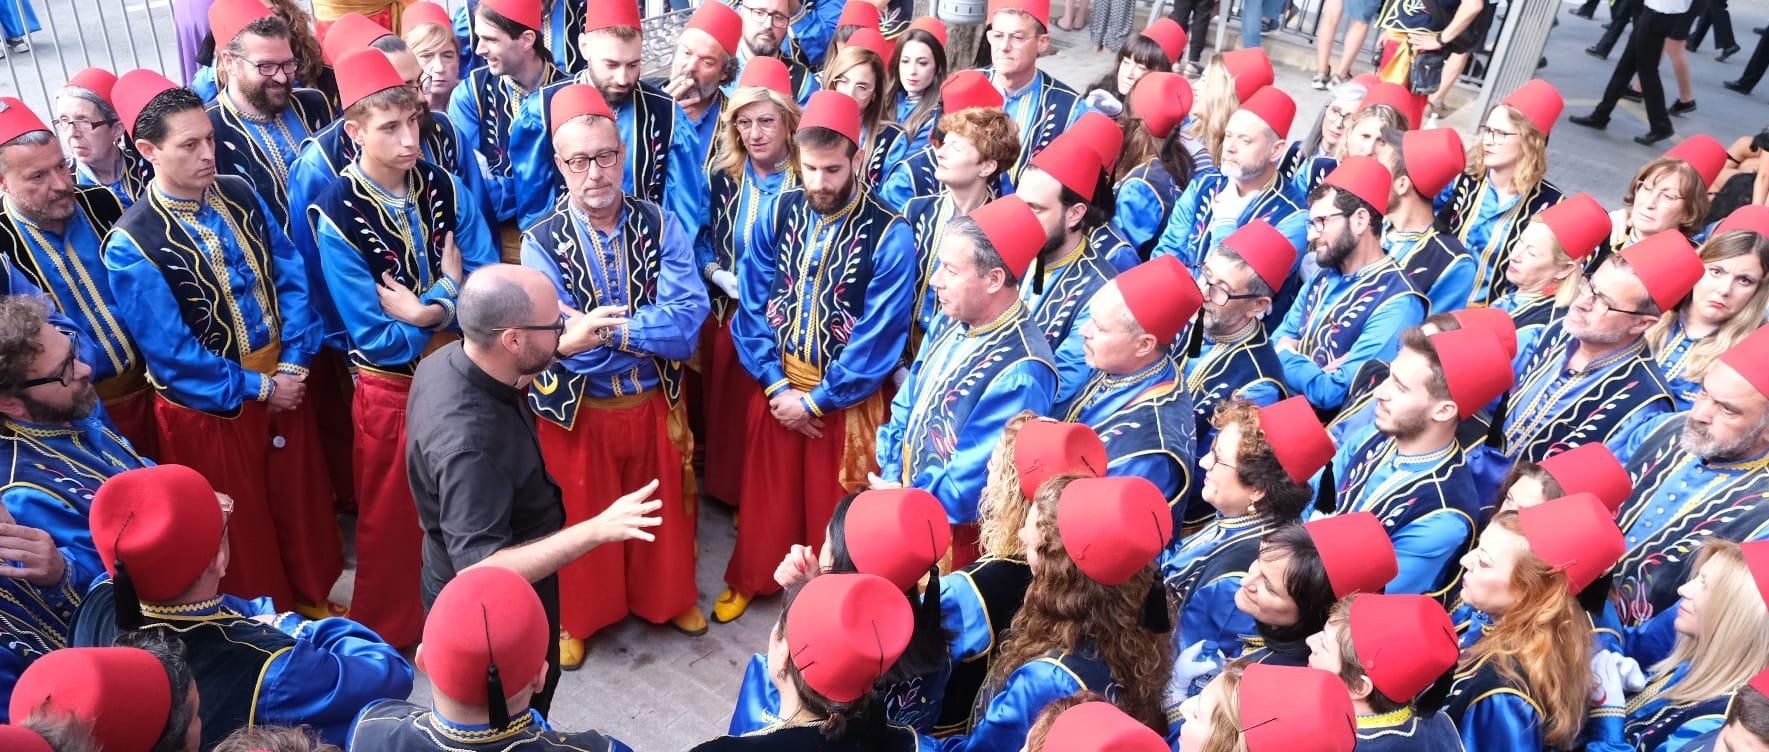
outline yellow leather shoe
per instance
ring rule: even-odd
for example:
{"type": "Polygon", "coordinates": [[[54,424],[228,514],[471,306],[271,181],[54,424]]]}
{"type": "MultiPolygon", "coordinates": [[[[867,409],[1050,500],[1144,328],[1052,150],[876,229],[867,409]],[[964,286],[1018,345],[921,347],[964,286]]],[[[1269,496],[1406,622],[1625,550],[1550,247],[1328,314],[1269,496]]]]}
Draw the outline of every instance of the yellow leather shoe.
{"type": "Polygon", "coordinates": [[[704,614],[698,606],[694,606],[673,618],[670,625],[677,630],[687,635],[696,637],[706,634],[708,630],[708,620],[704,614]]]}
{"type": "Polygon", "coordinates": [[[569,632],[561,630],[559,640],[560,668],[564,671],[574,671],[581,668],[585,659],[586,649],[585,640],[572,637],[569,632]]]}
{"type": "Polygon", "coordinates": [[[332,617],[339,617],[348,615],[348,608],[328,601],[320,604],[303,604],[299,603],[294,606],[294,611],[307,619],[316,620],[332,617]]]}
{"type": "Polygon", "coordinates": [[[743,594],[728,588],[718,599],[715,604],[712,622],[721,624],[730,622],[742,616],[746,611],[753,597],[752,595],[743,594]]]}

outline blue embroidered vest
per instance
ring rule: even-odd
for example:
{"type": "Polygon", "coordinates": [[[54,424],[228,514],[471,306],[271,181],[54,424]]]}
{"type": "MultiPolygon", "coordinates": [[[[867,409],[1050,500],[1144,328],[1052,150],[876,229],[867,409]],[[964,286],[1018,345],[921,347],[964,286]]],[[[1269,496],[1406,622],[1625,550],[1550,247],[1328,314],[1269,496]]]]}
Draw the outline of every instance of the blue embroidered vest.
{"type": "MultiPolygon", "coordinates": [[[[446,116],[439,113],[430,113],[420,119],[420,139],[425,161],[429,161],[451,173],[457,173],[461,168],[460,149],[454,129],[446,125],[446,116]]],[[[356,160],[358,149],[354,142],[345,134],[342,126],[344,121],[340,119],[325,127],[313,137],[319,148],[319,152],[334,175],[340,174],[345,167],[356,160]]],[[[478,169],[474,159],[473,169],[478,169]]],[[[293,207],[301,211],[305,207],[293,207]]]]}
{"type": "Polygon", "coordinates": [[[528,752],[609,752],[619,749],[611,739],[594,730],[565,732],[548,729],[533,710],[516,715],[508,726],[500,730],[459,728],[440,719],[432,710],[398,700],[382,700],[369,705],[358,717],[351,741],[353,748],[381,752],[453,752],[459,750],[478,752],[502,752],[518,749],[528,752]]]}
{"type": "MultiPolygon", "coordinates": [[[[1151,385],[1102,423],[1093,427],[1106,447],[1110,462],[1141,456],[1159,457],[1171,467],[1180,484],[1169,496],[1168,505],[1175,506],[1189,497],[1196,447],[1194,415],[1189,392],[1176,380],[1151,385]]],[[[1102,388],[1109,377],[1095,370],[1088,382],[1080,389],[1066,420],[1073,422],[1093,389],[1102,388]]]]}
{"type": "MultiPolygon", "coordinates": [[[[1391,231],[1397,243],[1404,243],[1404,246],[1394,248],[1391,253],[1416,290],[1422,293],[1428,293],[1435,287],[1443,273],[1458,257],[1467,253],[1460,239],[1453,235],[1441,233],[1435,226],[1423,232],[1404,239],[1391,231]]],[[[1428,314],[1433,313],[1428,299],[1425,307],[1428,314]]]]}
{"type": "MultiPolygon", "coordinates": [[[[447,237],[456,231],[458,199],[452,177],[440,167],[420,159],[408,175],[407,194],[423,232],[421,258],[416,238],[406,239],[408,231],[405,216],[387,213],[376,195],[385,191],[369,184],[355,169],[346,173],[318,196],[308,210],[329,217],[362,257],[374,279],[379,280],[383,273],[391,273],[400,284],[415,290],[421,277],[413,271],[423,266],[429,269],[426,279],[442,279],[441,252],[447,237]]],[[[404,364],[383,364],[370,361],[353,348],[347,355],[352,365],[410,376],[415,372],[417,360],[404,364]]]]}
{"type": "MultiPolygon", "coordinates": [[[[1085,309],[1094,294],[1118,274],[1117,270],[1090,240],[1084,240],[1068,262],[1043,280],[1043,292],[1030,302],[1032,321],[1054,350],[1074,333],[1076,320],[1085,309]]],[[[1020,290],[1023,296],[1034,294],[1035,283],[1029,279],[1021,282],[1020,290]]]]}
{"type": "Polygon", "coordinates": [[[1544,334],[1541,343],[1512,391],[1505,434],[1505,455],[1537,463],[1553,453],[1581,444],[1595,442],[1608,443],[1640,408],[1657,400],[1672,405],[1669,387],[1641,341],[1611,356],[1627,359],[1593,384],[1567,374],[1566,357],[1576,343],[1560,323],[1544,334]],[[1553,406],[1559,396],[1578,386],[1585,389],[1568,407],[1556,413],[1553,406]]]}
{"type": "MultiPolygon", "coordinates": [[[[512,176],[514,165],[508,142],[511,125],[521,101],[513,95],[500,76],[494,76],[487,67],[480,67],[473,70],[460,85],[466,86],[473,97],[480,117],[479,130],[480,143],[471,145],[486,159],[490,174],[497,176],[512,176]]],[[[539,85],[543,90],[563,77],[559,69],[549,63],[545,67],[539,85]]]]}
{"type": "Polygon", "coordinates": [[[813,210],[802,188],[782,192],[774,208],[775,269],[764,311],[765,321],[775,331],[778,350],[820,370],[843,353],[854,325],[863,315],[873,268],[873,254],[891,224],[902,220],[872,194],[859,191],[847,206],[828,216],[813,210]],[[813,238],[829,223],[838,223],[826,244],[815,247],[813,238]],[[801,296],[800,279],[812,278],[812,296],[801,296]]]}
{"type": "Polygon", "coordinates": [[[862,174],[865,186],[876,186],[880,184],[888,167],[887,160],[896,145],[906,138],[904,130],[899,124],[882,122],[877,134],[873,136],[873,143],[862,174]]]}
{"type": "MultiPolygon", "coordinates": [[[[744,247],[752,246],[754,228],[758,222],[770,222],[772,217],[757,208],[763,202],[761,193],[750,185],[745,168],[739,166],[745,177],[740,181],[719,170],[708,170],[711,222],[706,229],[715,263],[720,269],[735,272],[738,264],[740,236],[744,247]]],[[[735,302],[717,286],[708,284],[707,288],[714,315],[722,321],[735,311],[735,302]]],[[[782,191],[788,190],[796,181],[793,171],[786,169],[782,181],[782,191]]]]}
{"type": "Polygon", "coordinates": [[[1268,339],[1268,335],[1262,323],[1254,322],[1248,335],[1241,339],[1227,342],[1211,342],[1208,338],[1200,355],[1185,364],[1185,383],[1191,398],[1197,422],[1195,434],[1200,440],[1213,432],[1209,421],[1220,404],[1231,398],[1239,391],[1259,383],[1270,384],[1282,396],[1288,391],[1283,382],[1282,369],[1268,339]]]}
{"type": "Polygon", "coordinates": [[[1440,599],[1452,598],[1462,570],[1456,562],[1473,544],[1473,532],[1479,528],[1481,500],[1473,482],[1473,474],[1458,440],[1429,457],[1421,457],[1404,470],[1395,472],[1373,485],[1374,471],[1389,465],[1398,450],[1394,440],[1378,432],[1356,450],[1338,489],[1338,512],[1369,511],[1377,517],[1391,537],[1411,523],[1431,514],[1450,514],[1464,518],[1470,534],[1458,553],[1446,564],[1430,594],[1440,599]]]}
{"type": "MultiPolygon", "coordinates": [[[[219,100],[207,109],[214,131],[216,162],[215,168],[218,174],[240,176],[249,180],[268,206],[278,228],[288,228],[290,208],[288,204],[288,171],[293,162],[292,156],[286,164],[280,155],[267,154],[247,134],[247,123],[238,112],[219,100]]],[[[292,90],[288,105],[306,130],[305,134],[293,134],[296,146],[334,120],[335,110],[319,90],[297,88],[292,90]]]]}
{"type": "Polygon", "coordinates": [[[1722,695],[1695,702],[1670,703],[1658,695],[1676,685],[1674,681],[1686,675],[1689,664],[1685,663],[1675,669],[1653,679],[1641,693],[1627,702],[1624,733],[1627,742],[1640,750],[1659,750],[1681,726],[1703,716],[1726,717],[1731,699],[1731,695],[1722,695]]]}
{"type": "Polygon", "coordinates": [[[1291,142],[1280,162],[1277,169],[1280,181],[1293,184],[1300,189],[1299,193],[1304,197],[1322,182],[1337,166],[1337,160],[1326,156],[1304,156],[1301,142],[1291,142]]]}
{"type": "MultiPolygon", "coordinates": [[[[621,234],[628,273],[626,296],[631,311],[655,304],[661,263],[663,228],[663,211],[654,203],[625,195],[625,226],[621,234]]],[[[585,310],[603,305],[608,296],[598,289],[589,265],[598,262],[586,257],[598,250],[581,246],[570,208],[564,202],[525,233],[540,249],[549,254],[560,270],[566,291],[582,303],[585,310]]],[[[571,430],[593,374],[576,373],[557,361],[536,378],[528,392],[528,403],[538,417],[571,430]]],[[[681,362],[654,357],[663,390],[672,404],[681,396],[681,362]]]]}
{"type": "Polygon", "coordinates": [[[1003,643],[1008,629],[1023,602],[1032,577],[1030,568],[1024,561],[986,556],[953,574],[971,583],[983,605],[991,632],[990,650],[965,662],[953,664],[945,686],[940,714],[934,726],[934,736],[947,736],[965,732],[972,724],[975,702],[991,668],[995,647],[1003,643]]]}
{"type": "Polygon", "coordinates": [[[1426,717],[1420,717],[1411,706],[1391,713],[1357,717],[1357,741],[1353,752],[1462,752],[1463,748],[1459,734],[1452,721],[1441,711],[1426,717]]]}
{"type": "Polygon", "coordinates": [[[1458,724],[1465,720],[1470,709],[1475,702],[1495,694],[1510,694],[1520,697],[1536,710],[1534,721],[1537,744],[1527,749],[1547,749],[1543,740],[1541,705],[1533,696],[1530,689],[1505,677],[1494,663],[1492,658],[1485,658],[1471,666],[1457,666],[1451,690],[1442,711],[1458,724]]]}
{"type": "MultiPolygon", "coordinates": [[[[1222,536],[1206,545],[1183,545],[1172,553],[1173,564],[1163,566],[1165,586],[1176,612],[1185,612],[1192,596],[1202,588],[1227,576],[1245,573],[1258,555],[1261,539],[1274,528],[1262,518],[1237,518],[1250,521],[1254,524],[1224,526],[1222,536]]],[[[1198,540],[1211,529],[1207,527],[1192,536],[1198,540]]],[[[1219,517],[1215,524],[1222,524],[1219,517]]]]}
{"type": "Polygon", "coordinates": [[[1333,301],[1326,301],[1327,279],[1319,275],[1312,281],[1297,302],[1306,314],[1299,330],[1300,340],[1296,351],[1320,365],[1346,355],[1362,334],[1369,319],[1384,305],[1394,298],[1411,297],[1419,302],[1422,310],[1429,310],[1429,303],[1413,286],[1391,257],[1384,257],[1354,274],[1355,282],[1333,301]]]}
{"type": "Polygon", "coordinates": [[[1161,228],[1165,227],[1183,187],[1178,185],[1174,176],[1159,159],[1152,158],[1131,170],[1118,184],[1118,188],[1131,181],[1140,180],[1148,184],[1160,203],[1159,222],[1153,225],[1156,229],[1149,239],[1136,249],[1139,258],[1147,259],[1159,240],[1161,228]]]}
{"type": "MultiPolygon", "coordinates": [[[[1522,196],[1510,210],[1494,220],[1502,224],[1481,248],[1467,247],[1468,252],[1474,255],[1477,263],[1477,273],[1470,304],[1484,304],[1496,299],[1514,287],[1503,274],[1512,250],[1531,217],[1562,200],[1562,191],[1544,179],[1529,193],[1522,196]]],[[[1439,226],[1447,228],[1466,244],[1471,227],[1478,219],[1486,188],[1486,176],[1476,177],[1465,173],[1458,176],[1446,192],[1448,200],[1441,205],[1437,214],[1439,226]]]]}

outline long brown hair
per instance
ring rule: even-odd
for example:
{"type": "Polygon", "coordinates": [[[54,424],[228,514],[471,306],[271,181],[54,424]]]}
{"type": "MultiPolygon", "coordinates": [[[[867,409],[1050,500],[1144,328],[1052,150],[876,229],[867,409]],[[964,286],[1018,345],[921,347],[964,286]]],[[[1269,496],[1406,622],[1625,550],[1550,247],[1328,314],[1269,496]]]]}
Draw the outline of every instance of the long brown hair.
{"type": "Polygon", "coordinates": [[[1058,504],[1064,488],[1081,476],[1065,475],[1050,479],[1040,488],[1033,502],[1039,513],[1038,527],[1042,538],[1031,583],[993,664],[979,702],[999,691],[1013,671],[1051,651],[1075,651],[1085,646],[1096,648],[1112,679],[1124,689],[1117,704],[1126,714],[1164,734],[1168,727],[1162,701],[1171,668],[1169,636],[1145,629],[1141,621],[1144,600],[1156,579],[1152,562],[1121,586],[1107,586],[1086,576],[1064,550],[1057,524],[1058,504]]]}
{"type": "Polygon", "coordinates": [[[781,122],[787,151],[787,160],[783,168],[791,175],[796,175],[798,170],[798,149],[794,138],[801,115],[798,105],[791,98],[766,88],[752,86],[735,88],[721,111],[715,151],[711,163],[711,172],[721,172],[734,181],[741,181],[749,154],[741,136],[733,124],[738,112],[752,104],[767,102],[774,104],[781,122]]]}
{"type": "MultiPolygon", "coordinates": [[[[1591,623],[1562,572],[1556,571],[1531,551],[1519,556],[1508,585],[1516,601],[1473,646],[1463,652],[1457,672],[1490,660],[1501,676],[1525,689],[1541,709],[1544,738],[1551,747],[1569,747],[1576,742],[1587,714],[1593,682],[1588,662],[1592,647],[1591,623]]],[[[1523,535],[1517,512],[1504,512],[1491,522],[1519,536],[1523,535]]]]}
{"type": "MultiPolygon", "coordinates": [[[[886,66],[881,58],[872,50],[856,45],[847,45],[825,65],[821,82],[822,88],[833,90],[835,80],[854,68],[869,67],[874,75],[873,95],[869,103],[861,111],[861,121],[863,132],[862,143],[858,146],[861,152],[870,154],[879,134],[880,127],[888,119],[884,117],[888,86],[886,66]]],[[[894,103],[892,115],[894,119],[894,103]]]]}
{"type": "MultiPolygon", "coordinates": [[[[1521,147],[1519,161],[1514,171],[1513,186],[1519,195],[1527,195],[1536,189],[1546,177],[1547,167],[1547,134],[1537,128],[1513,106],[1501,104],[1517,132],[1521,147]]],[[[1469,148],[1467,160],[1469,174],[1483,178],[1487,171],[1480,142],[1478,138],[1469,148]]]]}
{"type": "Polygon", "coordinates": [[[1707,186],[1693,166],[1680,159],[1661,156],[1646,163],[1637,172],[1623,197],[1623,204],[1631,207],[1641,186],[1666,174],[1674,175],[1678,192],[1684,203],[1677,229],[1689,237],[1694,237],[1703,229],[1711,204],[1707,186]]]}
{"type": "Polygon", "coordinates": [[[1030,507],[1030,501],[1023,496],[1015,456],[1018,432],[1026,422],[1038,417],[1033,411],[1024,410],[1009,419],[1004,428],[1002,437],[987,464],[987,479],[979,501],[979,547],[985,555],[1004,558],[1019,558],[1025,554],[1017,535],[1030,507]]]}
{"type": "Polygon", "coordinates": [[[1215,54],[1207,63],[1197,85],[1193,109],[1193,125],[1187,130],[1187,134],[1201,143],[1214,162],[1220,159],[1225,130],[1230,116],[1239,109],[1240,102],[1236,92],[1234,80],[1220,54],[1215,54]]]}
{"type": "Polygon", "coordinates": [[[317,88],[324,62],[320,44],[314,30],[313,19],[297,0],[264,0],[274,14],[285,20],[290,28],[291,34],[290,44],[298,63],[296,77],[304,86],[317,88]]]}
{"type": "MultiPolygon", "coordinates": [[[[1711,335],[1700,339],[1691,345],[1682,377],[1698,384],[1718,357],[1763,325],[1765,307],[1769,305],[1769,280],[1760,279],[1757,288],[1745,305],[1711,335]]],[[[1752,231],[1732,231],[1709,238],[1699,249],[1700,260],[1706,265],[1746,255],[1754,256],[1765,272],[1769,272],[1769,238],[1752,231]]],[[[1675,310],[1665,313],[1644,335],[1650,351],[1656,355],[1660,354],[1667,343],[1672,327],[1680,321],[1694,303],[1693,295],[1686,297],[1675,310]]]]}

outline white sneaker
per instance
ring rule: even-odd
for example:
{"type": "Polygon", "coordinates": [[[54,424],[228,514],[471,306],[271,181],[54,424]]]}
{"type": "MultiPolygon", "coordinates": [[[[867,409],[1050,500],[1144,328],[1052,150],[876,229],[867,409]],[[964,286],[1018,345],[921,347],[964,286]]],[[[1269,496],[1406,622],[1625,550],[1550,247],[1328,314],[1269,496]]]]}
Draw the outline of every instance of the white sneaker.
{"type": "Polygon", "coordinates": [[[19,53],[27,53],[31,51],[31,46],[28,40],[23,38],[13,40],[9,40],[7,46],[12,52],[19,53]]]}

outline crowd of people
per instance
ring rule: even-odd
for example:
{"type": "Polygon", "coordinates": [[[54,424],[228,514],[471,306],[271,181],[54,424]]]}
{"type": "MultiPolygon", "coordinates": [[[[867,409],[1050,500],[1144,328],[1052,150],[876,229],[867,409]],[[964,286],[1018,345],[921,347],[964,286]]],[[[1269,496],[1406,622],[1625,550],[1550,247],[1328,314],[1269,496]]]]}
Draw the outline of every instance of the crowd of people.
{"type": "MultiPolygon", "coordinates": [[[[44,115],[0,97],[0,446],[9,475],[0,497],[0,749],[22,751],[630,749],[617,738],[548,724],[561,673],[584,666],[586,639],[630,617],[698,637],[778,595],[782,614],[744,672],[728,733],[695,749],[1276,752],[1374,750],[1748,752],[1769,746],[1769,204],[1715,200],[1741,159],[1712,137],[1693,135],[1639,168],[1614,207],[1549,182],[1550,141],[1566,103],[1545,80],[1529,80],[1484,114],[1474,135],[1422,126],[1430,101],[1406,63],[1319,82],[1333,94],[1319,115],[1302,115],[1257,45],[1213,56],[1188,77],[1195,38],[1170,18],[1125,37],[1113,74],[1078,90],[1037,66],[1053,24],[1049,0],[990,0],[982,67],[947,58],[947,26],[871,0],[706,0],[692,12],[661,78],[642,77],[643,22],[634,0],[482,0],[451,13],[430,1],[402,6],[396,30],[354,13],[316,29],[293,3],[214,0],[200,68],[184,86],[150,70],[79,72],[44,115]],[[732,507],[737,531],[720,595],[704,599],[695,578],[701,504],[732,507]],[[348,606],[333,601],[349,547],[355,551],[348,606]],[[409,701],[420,670],[430,697],[409,701]]],[[[1434,40],[1384,26],[1391,62],[1435,51],[1434,40]]]]}

